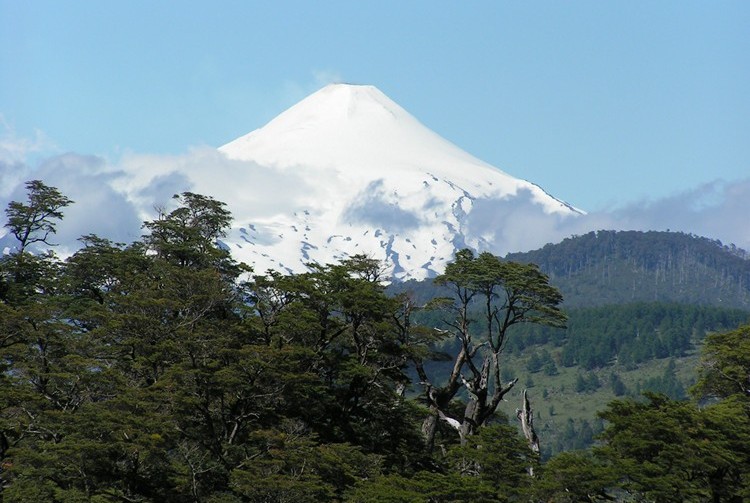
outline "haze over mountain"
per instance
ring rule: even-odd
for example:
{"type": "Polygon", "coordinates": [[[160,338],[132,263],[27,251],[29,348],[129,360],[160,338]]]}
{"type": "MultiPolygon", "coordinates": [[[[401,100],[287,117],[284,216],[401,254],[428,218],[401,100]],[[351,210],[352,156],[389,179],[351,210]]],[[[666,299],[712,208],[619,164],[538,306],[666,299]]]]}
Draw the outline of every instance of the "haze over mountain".
{"type": "MultiPolygon", "coordinates": [[[[260,128],[218,149],[232,159],[250,162],[277,171],[278,177],[290,183],[279,195],[280,210],[271,216],[236,215],[236,228],[226,243],[235,255],[260,269],[270,268],[300,271],[311,259],[325,264],[360,252],[382,260],[398,279],[423,278],[439,272],[457,249],[467,247],[499,254],[509,251],[518,237],[508,233],[508,220],[557,220],[577,217],[583,212],[551,196],[535,184],[514,177],[474,157],[434,133],[373,86],[331,84],[308,97],[260,128]],[[294,186],[295,180],[302,178],[305,188],[294,186]]],[[[252,174],[244,173],[249,179],[247,198],[254,198],[253,191],[266,192],[264,187],[252,185],[252,174]]]]}

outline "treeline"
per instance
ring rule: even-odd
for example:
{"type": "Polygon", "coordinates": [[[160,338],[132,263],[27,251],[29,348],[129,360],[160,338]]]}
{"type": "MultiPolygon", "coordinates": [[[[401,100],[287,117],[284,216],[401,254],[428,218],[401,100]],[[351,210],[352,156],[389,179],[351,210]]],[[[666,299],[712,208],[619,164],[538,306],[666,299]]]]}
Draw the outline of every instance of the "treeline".
{"type": "Polygon", "coordinates": [[[592,393],[606,386],[616,398],[627,395],[637,399],[645,392],[650,392],[664,395],[672,399],[681,400],[687,397],[685,387],[677,377],[675,360],[671,359],[664,368],[663,372],[659,375],[636,381],[635,385],[631,390],[627,387],[618,373],[614,372],[609,373],[607,378],[603,379],[593,372],[579,372],[576,376],[574,387],[575,393],[592,393]]]}
{"type": "MultiPolygon", "coordinates": [[[[558,364],[568,367],[579,366],[586,370],[601,368],[617,363],[629,370],[649,360],[684,356],[694,348],[694,342],[703,340],[707,332],[726,331],[750,321],[750,314],[746,310],[655,302],[568,309],[567,329],[558,329],[530,325],[517,328],[518,336],[508,341],[508,351],[517,355],[534,345],[550,344],[560,348],[558,364]]],[[[545,365],[549,365],[549,358],[539,366],[545,365]]]]}
{"type": "MultiPolygon", "coordinates": [[[[56,224],[71,201],[54,189],[36,181],[27,183],[28,201],[9,204],[7,229],[18,239],[18,248],[0,259],[0,499],[10,502],[302,502],[597,501],[625,495],[657,501],[739,501],[750,494],[750,410],[748,406],[748,329],[707,337],[706,366],[695,395],[714,397],[707,408],[654,395],[646,402],[614,402],[603,413],[602,447],[589,454],[561,454],[541,464],[532,406],[525,396],[518,412],[525,436],[497,412],[497,405],[517,381],[503,376],[503,350],[518,326],[530,324],[564,325],[560,294],[537,267],[462,250],[437,280],[451,295],[423,307],[440,311],[446,324],[436,330],[412,322],[420,306],[406,295],[387,296],[377,262],[358,255],[337,264],[311,265],[308,272],[299,275],[255,274],[216,244],[232,218],[221,202],[189,192],[175,198],[176,208],[144,224],[145,236],[132,244],[117,244],[93,235],[82,237],[83,248],[68,258],[28,252],[31,244],[51,244],[56,224]],[[448,358],[456,370],[445,380],[436,380],[427,363],[448,358]],[[444,338],[460,341],[456,354],[438,354],[433,348],[444,338]],[[475,315],[467,306],[484,305],[475,315]]],[[[573,424],[569,434],[585,431],[573,424]]]]}

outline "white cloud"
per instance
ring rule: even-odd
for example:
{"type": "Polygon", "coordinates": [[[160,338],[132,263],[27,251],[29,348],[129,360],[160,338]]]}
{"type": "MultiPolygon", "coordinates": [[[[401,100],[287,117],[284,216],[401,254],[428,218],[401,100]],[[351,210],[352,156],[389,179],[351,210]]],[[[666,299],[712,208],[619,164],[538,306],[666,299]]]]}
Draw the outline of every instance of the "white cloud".
{"type": "Polygon", "coordinates": [[[342,77],[339,72],[327,70],[314,70],[313,73],[314,81],[317,89],[332,83],[339,83],[343,82],[342,77]]]}
{"type": "Polygon", "coordinates": [[[0,113],[0,199],[8,197],[19,184],[26,180],[30,171],[26,161],[31,157],[54,149],[52,142],[42,133],[37,130],[33,138],[24,137],[16,133],[13,128],[0,113]]]}
{"type": "Polygon", "coordinates": [[[47,152],[56,149],[55,145],[45,134],[40,131],[35,131],[33,139],[18,134],[9,122],[0,113],[0,163],[8,163],[12,164],[25,162],[29,156],[36,153],[47,152]]]}
{"type": "Polygon", "coordinates": [[[647,200],[629,204],[617,210],[594,212],[579,218],[565,221],[559,226],[555,241],[570,234],[580,234],[593,230],[605,229],[616,230],[668,230],[689,233],[720,240],[726,244],[731,243],[750,251],[750,178],[731,181],[713,181],[671,196],[655,200],[647,200]]]}
{"type": "Polygon", "coordinates": [[[238,225],[262,219],[273,219],[275,215],[293,212],[310,190],[305,180],[293,172],[286,172],[282,177],[277,171],[249,162],[230,160],[216,150],[209,148],[199,148],[179,156],[165,156],[130,154],[124,156],[113,166],[100,157],[68,153],[52,157],[33,167],[23,162],[12,164],[0,162],[0,178],[4,181],[6,189],[0,196],[0,204],[4,209],[11,200],[25,201],[26,196],[24,182],[33,179],[39,179],[48,185],[55,187],[76,202],[64,210],[64,217],[54,241],[61,244],[60,251],[75,249],[79,236],[94,233],[117,242],[131,242],[141,237],[141,222],[156,217],[156,207],[169,208],[174,194],[190,191],[214,197],[227,205],[238,225]]]}
{"type": "Polygon", "coordinates": [[[282,174],[278,171],[252,162],[231,160],[213,148],[196,148],[183,155],[173,156],[129,155],[122,158],[118,166],[128,175],[117,179],[114,186],[119,190],[128,194],[130,199],[137,205],[143,217],[153,216],[153,205],[167,206],[172,195],[186,191],[191,191],[214,197],[225,203],[237,221],[246,221],[261,218],[268,218],[278,214],[294,210],[311,189],[305,179],[293,171],[287,170],[282,174]]]}
{"type": "MultiPolygon", "coordinates": [[[[49,185],[57,188],[75,203],[63,209],[64,219],[58,226],[58,231],[52,242],[61,244],[60,253],[64,254],[77,247],[77,239],[83,235],[93,233],[120,242],[131,242],[140,236],[140,220],[133,205],[129,202],[124,194],[118,192],[112,188],[112,182],[123,174],[110,168],[100,157],[73,154],[65,154],[50,158],[33,168],[23,165],[28,179],[38,179],[49,185]]],[[[0,198],[4,209],[11,200],[26,201],[25,180],[20,180],[5,197],[0,198]]]]}
{"type": "Polygon", "coordinates": [[[13,162],[0,159],[0,201],[3,201],[8,198],[19,185],[28,178],[29,168],[25,163],[19,161],[13,162]]]}
{"type": "Polygon", "coordinates": [[[313,70],[309,79],[303,81],[289,80],[285,81],[281,87],[281,96],[284,106],[287,107],[291,104],[297,103],[311,94],[319,90],[326,85],[336,83],[340,83],[344,81],[340,73],[332,70],[313,70]]]}
{"type": "MultiPolygon", "coordinates": [[[[31,179],[40,179],[53,186],[75,201],[66,211],[55,240],[71,251],[81,235],[92,233],[120,242],[132,242],[142,234],[141,222],[156,216],[155,207],[168,207],[174,194],[189,191],[211,196],[225,203],[233,215],[236,228],[251,225],[269,225],[287,221],[287,216],[303,208],[308,208],[337,195],[324,193],[317,189],[317,180],[309,180],[299,171],[291,169],[282,172],[250,162],[231,160],[212,148],[196,148],[182,155],[167,156],[128,154],[113,163],[96,156],[73,154],[56,155],[34,165],[27,160],[44,144],[43,135],[29,141],[18,137],[7,127],[0,143],[0,207],[5,208],[10,200],[25,200],[24,182],[31,179]]],[[[572,218],[557,218],[522,210],[533,203],[520,198],[506,208],[500,203],[473,216],[468,223],[495,253],[533,249],[569,236],[600,229],[621,230],[664,230],[681,231],[720,240],[750,251],[750,178],[731,181],[714,181],[662,199],[637,202],[612,210],[595,212],[572,218]]],[[[483,203],[477,200],[475,209],[479,210],[483,203]]]]}

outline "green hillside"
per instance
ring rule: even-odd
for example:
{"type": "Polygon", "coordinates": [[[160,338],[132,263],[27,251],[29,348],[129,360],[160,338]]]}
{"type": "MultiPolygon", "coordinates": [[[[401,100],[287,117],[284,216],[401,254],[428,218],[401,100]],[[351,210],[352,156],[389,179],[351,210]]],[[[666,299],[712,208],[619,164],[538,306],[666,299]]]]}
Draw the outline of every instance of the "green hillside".
{"type": "MultiPolygon", "coordinates": [[[[745,251],[701,237],[673,232],[600,231],[574,237],[527,253],[509,254],[505,260],[538,264],[563,295],[563,305],[568,316],[567,329],[557,329],[536,325],[516,326],[507,341],[502,371],[507,380],[517,376],[520,380],[500,409],[511,418],[521,403],[520,393],[527,387],[537,415],[543,454],[547,456],[560,451],[588,447],[602,425],[595,414],[613,399],[624,396],[638,397],[645,391],[662,392],[674,398],[684,398],[689,387],[695,382],[699,348],[706,334],[733,329],[750,320],[750,262],[745,251]]],[[[390,293],[407,292],[421,305],[433,298],[450,295],[447,290],[428,281],[391,284],[390,293]]],[[[417,319],[426,326],[445,328],[443,314],[436,312],[425,312],[417,319]]],[[[459,349],[449,341],[440,350],[453,355],[459,349]]],[[[446,363],[441,372],[450,371],[446,363]]]]}
{"type": "Polygon", "coordinates": [[[706,238],[676,232],[598,231],[566,239],[556,244],[549,244],[538,250],[507,255],[506,259],[520,262],[537,264],[550,278],[550,282],[562,291],[566,306],[590,306],[642,301],[658,301],[745,308],[750,308],[750,261],[746,252],[731,245],[727,246],[706,238]]]}
{"type": "MultiPolygon", "coordinates": [[[[661,393],[676,399],[684,399],[689,388],[695,383],[699,351],[706,334],[731,330],[750,321],[750,311],[713,307],[655,302],[568,309],[568,329],[560,329],[531,325],[518,326],[510,335],[505,349],[502,371],[505,381],[516,377],[520,380],[500,409],[511,418],[520,405],[522,391],[527,388],[535,411],[543,457],[547,457],[566,450],[587,448],[604,425],[597,415],[612,400],[623,397],[640,397],[645,390],[661,393]]],[[[439,315],[425,315],[420,322],[440,327],[439,315]]],[[[432,369],[445,374],[450,371],[450,363],[434,363],[432,369]]],[[[449,354],[456,354],[457,346],[448,342],[441,350],[449,354]]]]}

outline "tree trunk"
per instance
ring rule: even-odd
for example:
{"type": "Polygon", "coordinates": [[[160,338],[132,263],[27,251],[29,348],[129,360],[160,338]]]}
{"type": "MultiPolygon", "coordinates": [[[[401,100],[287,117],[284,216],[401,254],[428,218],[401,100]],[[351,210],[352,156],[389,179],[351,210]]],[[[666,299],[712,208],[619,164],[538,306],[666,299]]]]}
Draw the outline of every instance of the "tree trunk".
{"type": "Polygon", "coordinates": [[[437,427],[438,417],[438,411],[437,407],[430,407],[430,413],[423,422],[422,427],[422,431],[426,452],[431,453],[434,446],[434,441],[437,427]]]}
{"type": "Polygon", "coordinates": [[[466,406],[462,423],[458,431],[459,433],[461,445],[465,445],[468,437],[475,433],[478,425],[476,422],[476,418],[479,414],[479,405],[478,400],[471,398],[466,406]]]}
{"type": "MultiPolygon", "coordinates": [[[[539,439],[533,425],[533,412],[527,394],[527,390],[523,390],[523,409],[517,409],[516,412],[517,417],[521,422],[522,430],[529,444],[530,449],[538,455],[540,451],[539,439]]],[[[529,467],[529,475],[534,476],[533,467],[529,467]]]]}

